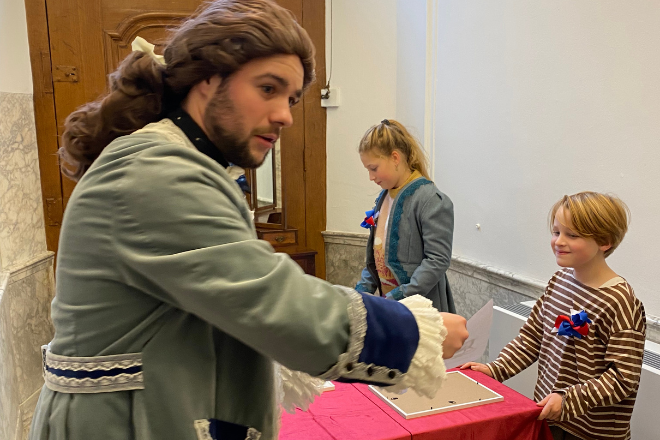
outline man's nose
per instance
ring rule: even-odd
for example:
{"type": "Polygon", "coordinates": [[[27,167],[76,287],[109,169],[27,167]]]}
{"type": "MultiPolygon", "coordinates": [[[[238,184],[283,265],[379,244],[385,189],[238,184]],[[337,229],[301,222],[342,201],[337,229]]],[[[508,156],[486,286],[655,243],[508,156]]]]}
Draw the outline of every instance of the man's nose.
{"type": "Polygon", "coordinates": [[[289,127],[293,124],[293,119],[291,109],[287,98],[287,100],[283,102],[278,102],[271,115],[271,122],[279,125],[284,128],[289,127]]]}

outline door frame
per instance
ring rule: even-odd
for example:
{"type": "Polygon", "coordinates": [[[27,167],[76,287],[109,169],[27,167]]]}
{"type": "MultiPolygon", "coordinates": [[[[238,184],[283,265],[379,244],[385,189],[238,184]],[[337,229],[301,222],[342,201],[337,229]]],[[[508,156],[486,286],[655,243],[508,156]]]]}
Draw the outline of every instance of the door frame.
{"type": "MultiPolygon", "coordinates": [[[[305,232],[299,236],[299,244],[317,251],[316,260],[317,276],[325,279],[325,245],[322,233],[326,228],[326,120],[326,109],[321,106],[321,91],[325,77],[325,0],[301,0],[303,13],[300,23],[308,33],[316,48],[316,63],[317,81],[310,86],[302,101],[304,138],[303,169],[287,169],[283,161],[283,171],[288,173],[283,179],[288,226],[305,232]]],[[[57,155],[59,144],[56,114],[46,0],[25,0],[29,47],[33,84],[33,97],[47,247],[51,251],[57,252],[60,231],[64,209],[62,184],[64,178],[59,169],[59,159],[57,155]]]]}

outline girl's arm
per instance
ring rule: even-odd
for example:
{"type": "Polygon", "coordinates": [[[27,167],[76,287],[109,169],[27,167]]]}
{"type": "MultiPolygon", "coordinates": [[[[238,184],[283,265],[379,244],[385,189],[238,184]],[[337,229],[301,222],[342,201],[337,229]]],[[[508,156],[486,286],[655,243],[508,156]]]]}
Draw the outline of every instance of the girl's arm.
{"type": "Polygon", "coordinates": [[[448,197],[442,197],[436,193],[426,203],[422,209],[419,220],[423,239],[425,257],[410,278],[409,282],[401,285],[389,292],[387,296],[397,300],[417,294],[425,296],[444,278],[451,261],[453,234],[454,221],[453,204],[448,197]]]}

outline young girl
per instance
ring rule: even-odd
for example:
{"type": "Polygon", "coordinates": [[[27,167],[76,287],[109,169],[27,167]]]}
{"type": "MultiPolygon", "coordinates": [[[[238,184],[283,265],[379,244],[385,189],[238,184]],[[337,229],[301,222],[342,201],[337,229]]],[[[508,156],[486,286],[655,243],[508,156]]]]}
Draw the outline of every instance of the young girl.
{"type": "Polygon", "coordinates": [[[403,125],[396,121],[386,119],[368,130],[359,143],[359,154],[364,167],[368,170],[370,179],[384,189],[377,198],[375,208],[367,213],[367,217],[361,226],[371,229],[367,247],[366,266],[356,287],[358,291],[381,295],[396,300],[417,294],[427,297],[439,311],[455,313],[455,308],[446,272],[450,264],[453,234],[453,205],[450,199],[436,188],[429,178],[425,156],[419,144],[403,125]]]}
{"type": "Polygon", "coordinates": [[[632,287],[608,266],[606,259],[622,241],[628,226],[627,208],[617,197],[591,192],[584,192],[563,198],[551,209],[550,218],[552,234],[551,245],[558,265],[565,268],[555,273],[518,336],[504,348],[496,360],[486,365],[470,362],[460,367],[480,371],[500,381],[508,380],[538,360],[538,377],[534,395],[542,411],[538,419],[548,419],[555,439],[612,440],[630,440],[630,421],[640,379],[646,328],[643,304],[635,297],[632,287]]]}

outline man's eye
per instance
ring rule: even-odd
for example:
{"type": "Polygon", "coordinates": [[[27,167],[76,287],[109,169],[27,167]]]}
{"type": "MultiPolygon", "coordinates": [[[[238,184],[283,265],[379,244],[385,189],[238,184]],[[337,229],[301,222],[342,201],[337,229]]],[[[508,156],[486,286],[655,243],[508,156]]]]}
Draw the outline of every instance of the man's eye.
{"type": "Polygon", "coordinates": [[[262,90],[267,94],[272,94],[274,91],[275,90],[273,86],[265,85],[266,86],[261,86],[262,90]]]}
{"type": "Polygon", "coordinates": [[[290,98],[289,101],[289,106],[292,107],[299,103],[299,99],[290,98]]]}

